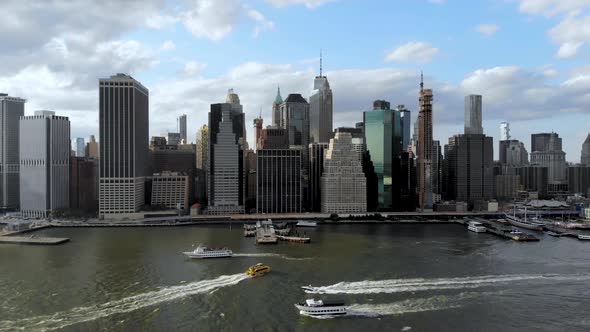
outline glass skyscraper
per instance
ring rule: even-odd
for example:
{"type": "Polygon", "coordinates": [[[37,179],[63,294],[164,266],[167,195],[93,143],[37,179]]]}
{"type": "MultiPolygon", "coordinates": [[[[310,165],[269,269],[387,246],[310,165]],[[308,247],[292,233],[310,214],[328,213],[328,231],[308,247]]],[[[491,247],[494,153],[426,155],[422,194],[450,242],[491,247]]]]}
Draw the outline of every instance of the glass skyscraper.
{"type": "Polygon", "coordinates": [[[364,112],[364,122],[366,147],[374,167],[378,180],[378,210],[391,210],[395,208],[395,200],[399,193],[400,184],[396,183],[397,179],[395,175],[400,165],[399,161],[402,151],[402,125],[399,111],[389,109],[389,107],[384,108],[377,108],[373,110],[364,112]]]}

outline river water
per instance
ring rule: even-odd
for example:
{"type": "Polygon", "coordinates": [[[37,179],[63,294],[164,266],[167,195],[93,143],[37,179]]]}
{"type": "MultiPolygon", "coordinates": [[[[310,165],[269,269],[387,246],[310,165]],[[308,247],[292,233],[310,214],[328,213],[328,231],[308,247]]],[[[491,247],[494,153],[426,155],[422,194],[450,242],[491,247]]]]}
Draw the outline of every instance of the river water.
{"type": "Polygon", "coordinates": [[[489,234],[475,234],[458,225],[321,225],[316,229],[306,230],[313,240],[311,244],[280,243],[274,246],[256,246],[253,238],[243,238],[240,227],[206,226],[158,228],[74,228],[47,229],[36,234],[71,238],[71,242],[58,246],[0,245],[0,330],[141,331],[356,331],[362,330],[399,331],[590,331],[590,243],[568,238],[543,237],[539,243],[521,243],[501,239],[489,234]],[[321,319],[299,315],[293,304],[311,297],[344,300],[350,307],[350,316],[321,319]],[[215,246],[229,246],[237,255],[231,259],[187,260],[181,253],[200,243],[215,246]],[[249,279],[243,273],[247,267],[259,262],[270,265],[273,271],[264,277],[249,279]],[[305,293],[300,287],[312,285],[311,294],[305,293]]]}

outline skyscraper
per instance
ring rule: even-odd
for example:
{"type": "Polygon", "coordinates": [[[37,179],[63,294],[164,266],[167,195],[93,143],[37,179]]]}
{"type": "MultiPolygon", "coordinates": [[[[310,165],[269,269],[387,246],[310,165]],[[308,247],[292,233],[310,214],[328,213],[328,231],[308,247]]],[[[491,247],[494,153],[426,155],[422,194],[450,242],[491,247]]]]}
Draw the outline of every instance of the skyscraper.
{"type": "Polygon", "coordinates": [[[7,209],[14,209],[18,207],[20,194],[19,190],[19,118],[24,115],[24,105],[27,100],[16,97],[11,97],[4,93],[0,93],[0,189],[0,208],[7,209]]]}
{"type": "Polygon", "coordinates": [[[583,164],[587,166],[590,166],[590,134],[588,134],[582,146],[581,155],[581,164],[583,164]]]}
{"type": "MultiPolygon", "coordinates": [[[[531,153],[537,151],[547,151],[549,147],[549,142],[551,138],[554,133],[540,133],[536,134],[532,134],[531,137],[531,153]]],[[[561,144],[561,138],[557,138],[557,140],[553,143],[557,144],[556,149],[561,150],[562,149],[561,144]]]]}
{"type": "Polygon", "coordinates": [[[212,104],[209,116],[209,149],[207,175],[208,202],[208,210],[210,214],[244,213],[244,209],[246,190],[246,171],[245,167],[246,133],[243,109],[238,95],[230,88],[226,99],[226,103],[212,104]]]}
{"type": "Polygon", "coordinates": [[[421,210],[427,209],[431,209],[433,204],[432,189],[432,157],[433,135],[432,113],[433,93],[431,89],[424,89],[423,79],[423,75],[421,75],[419,102],[420,109],[419,114],[419,129],[417,149],[418,175],[418,205],[421,210]]]}
{"type": "Polygon", "coordinates": [[[84,157],[85,155],[85,143],[84,138],[82,138],[78,137],[77,139],[76,137],[76,156],[80,157],[84,157]]]}
{"type": "Polygon", "coordinates": [[[99,79],[99,123],[101,146],[100,150],[99,201],[99,218],[108,217],[113,215],[137,212],[144,203],[145,177],[147,175],[149,134],[149,90],[129,75],[123,74],[117,74],[106,79],[99,79]]]}
{"type": "Polygon", "coordinates": [[[557,133],[551,133],[547,134],[543,133],[544,134],[531,134],[534,150],[530,155],[530,161],[532,165],[543,166],[548,167],[548,192],[567,191],[567,174],[565,154],[562,149],[562,141],[557,133]]]}
{"type": "Polygon", "coordinates": [[[308,148],[309,150],[309,187],[310,197],[309,195],[310,210],[314,212],[320,212],[322,207],[321,196],[321,179],[324,168],[324,159],[325,151],[328,147],[328,143],[310,143],[308,148]]]}
{"type": "Polygon", "coordinates": [[[94,135],[90,135],[90,137],[89,141],[86,145],[86,156],[89,158],[99,159],[99,144],[96,140],[94,135]]]}
{"type": "Polygon", "coordinates": [[[196,138],[196,165],[197,169],[206,171],[208,163],[208,145],[209,139],[208,126],[204,124],[197,133],[196,138]]]}
{"type": "Polygon", "coordinates": [[[274,101],[273,100],[272,109],[272,125],[276,127],[280,127],[281,115],[280,105],[283,104],[283,100],[280,93],[280,87],[277,87],[277,94],[274,101]]]}
{"type": "Polygon", "coordinates": [[[314,89],[309,99],[310,109],[309,113],[310,121],[310,143],[317,143],[321,142],[328,143],[333,134],[332,130],[333,126],[333,99],[332,92],[327,77],[322,75],[322,59],[320,54],[320,74],[314,78],[314,89]]]}
{"type": "Polygon", "coordinates": [[[181,142],[181,133],[169,132],[167,134],[167,145],[171,145],[176,146],[180,144],[181,142]]]}
{"type": "Polygon", "coordinates": [[[285,149],[262,149],[257,151],[257,185],[256,204],[258,213],[298,213],[303,211],[303,191],[301,178],[302,164],[302,152],[301,148],[285,149]]]}
{"type": "Polygon", "coordinates": [[[179,126],[180,140],[182,143],[186,144],[188,143],[187,138],[187,116],[186,114],[182,114],[178,119],[179,126]]]}
{"type": "Polygon", "coordinates": [[[482,119],[482,95],[469,95],[465,97],[465,123],[464,134],[483,134],[482,119]]]}
{"type": "Polygon", "coordinates": [[[374,170],[377,177],[378,209],[386,211],[396,210],[401,186],[398,173],[400,165],[400,157],[402,153],[402,132],[400,114],[397,110],[388,109],[389,103],[385,101],[375,101],[373,105],[373,110],[364,112],[363,114],[365,133],[365,143],[369,158],[373,164],[374,170]]]}
{"type": "Polygon", "coordinates": [[[45,218],[53,211],[69,207],[70,175],[69,163],[70,159],[70,123],[68,117],[58,116],[52,111],[36,111],[34,116],[22,116],[20,120],[20,189],[20,205],[21,211],[25,216],[45,218]]]}
{"type": "Polygon", "coordinates": [[[511,136],[510,135],[510,130],[509,123],[507,122],[501,122],[500,125],[500,141],[509,140],[510,140],[511,136]]]}
{"type": "Polygon", "coordinates": [[[517,140],[504,140],[499,142],[499,149],[500,164],[515,167],[525,166],[529,163],[528,156],[528,152],[525,147],[523,143],[517,140]]]}
{"type": "Polygon", "coordinates": [[[355,213],[367,211],[366,194],[366,179],[363,172],[361,160],[355,155],[350,153],[352,149],[352,134],[344,132],[337,132],[334,137],[330,141],[329,148],[325,151],[324,166],[324,170],[321,179],[321,204],[323,213],[355,213]]]}
{"type": "Polygon", "coordinates": [[[410,110],[406,109],[404,105],[398,105],[396,110],[400,112],[400,115],[402,123],[402,147],[403,151],[407,152],[410,146],[411,116],[410,110]]]}

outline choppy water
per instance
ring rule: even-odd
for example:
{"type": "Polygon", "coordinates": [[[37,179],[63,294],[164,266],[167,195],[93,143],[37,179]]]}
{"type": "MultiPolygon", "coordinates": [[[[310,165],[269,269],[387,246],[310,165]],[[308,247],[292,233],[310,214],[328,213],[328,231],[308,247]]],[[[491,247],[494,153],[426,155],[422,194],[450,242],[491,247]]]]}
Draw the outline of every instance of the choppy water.
{"type": "Polygon", "coordinates": [[[71,237],[71,243],[55,247],[0,245],[0,330],[40,331],[47,330],[85,331],[90,330],[128,331],[133,330],[180,331],[268,331],[357,331],[361,329],[397,331],[589,331],[590,324],[590,244],[575,239],[546,237],[537,243],[519,243],[500,239],[491,235],[471,233],[456,225],[322,225],[315,230],[306,230],[313,240],[311,244],[280,244],[276,246],[255,246],[253,238],[243,238],[239,227],[214,226],[171,228],[56,229],[42,231],[47,235],[71,237]],[[345,317],[326,317],[321,319],[299,315],[293,304],[309,297],[343,299],[349,306],[349,315],[345,317]],[[188,260],[180,253],[199,243],[230,246],[237,255],[230,259],[188,260]],[[242,273],[248,266],[261,261],[271,266],[272,272],[266,277],[251,279],[242,273]]]}

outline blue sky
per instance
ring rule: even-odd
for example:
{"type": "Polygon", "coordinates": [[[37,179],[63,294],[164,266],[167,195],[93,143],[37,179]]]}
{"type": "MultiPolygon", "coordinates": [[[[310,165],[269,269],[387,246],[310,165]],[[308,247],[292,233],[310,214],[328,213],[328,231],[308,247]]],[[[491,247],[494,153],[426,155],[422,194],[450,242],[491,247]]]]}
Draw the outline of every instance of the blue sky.
{"type": "MultiPolygon", "coordinates": [[[[228,88],[234,88],[240,96],[249,124],[261,110],[266,121],[270,122],[270,106],[279,84],[283,93],[301,93],[308,98],[318,67],[319,50],[324,50],[324,68],[334,92],[335,126],[354,125],[377,97],[387,99],[394,105],[405,104],[416,115],[419,72],[424,70],[427,87],[434,88],[435,138],[446,144],[449,136],[463,132],[463,96],[470,93],[483,94],[484,131],[497,141],[500,121],[510,121],[514,138],[522,140],[530,147],[530,133],[556,131],[563,139],[568,161],[579,162],[581,145],[590,130],[590,67],[587,62],[590,37],[590,0],[445,0],[398,0],[394,1],[316,0],[176,0],[112,1],[99,4],[92,1],[29,3],[5,0],[0,6],[3,11],[14,13],[14,18],[0,22],[0,27],[7,37],[0,49],[0,59],[5,65],[0,71],[0,90],[28,99],[27,114],[39,109],[50,109],[71,117],[73,138],[97,133],[97,79],[118,72],[130,73],[150,89],[150,135],[157,135],[176,130],[176,116],[187,113],[191,140],[207,118],[209,104],[224,101],[228,88]]],[[[250,125],[247,131],[251,141],[253,131],[250,125]]]]}

